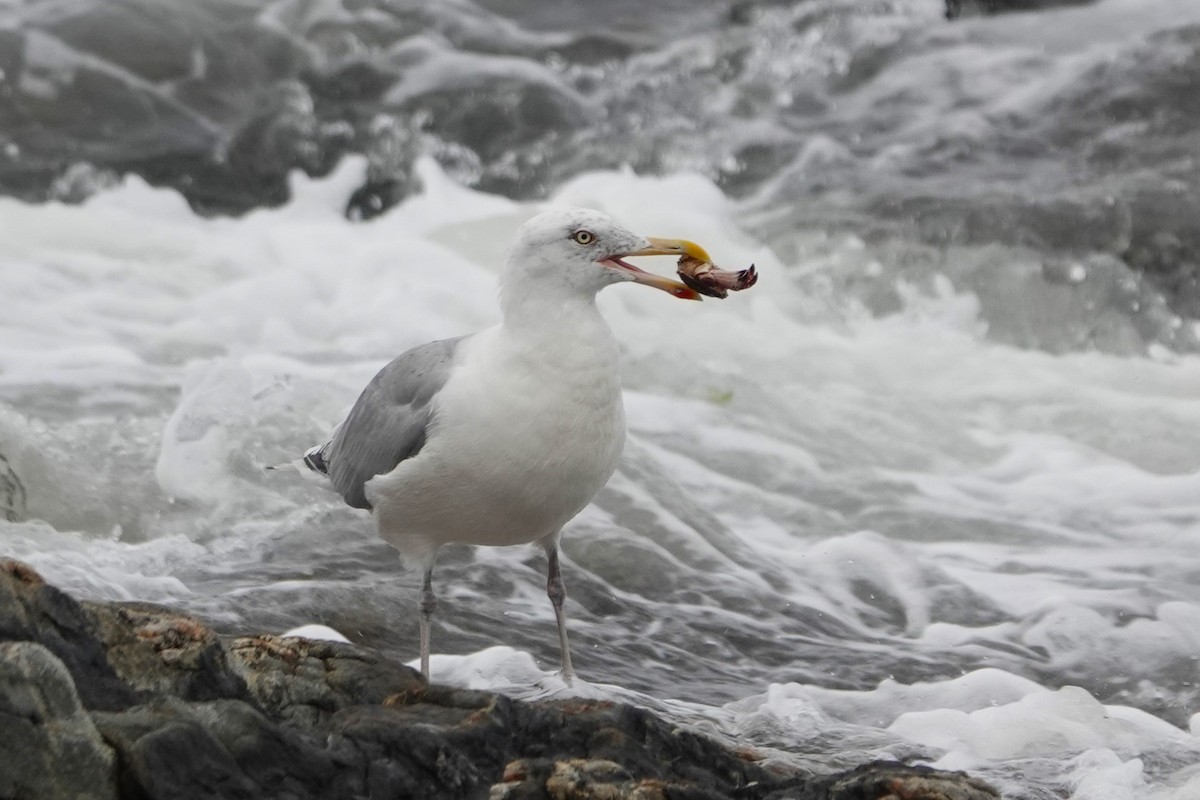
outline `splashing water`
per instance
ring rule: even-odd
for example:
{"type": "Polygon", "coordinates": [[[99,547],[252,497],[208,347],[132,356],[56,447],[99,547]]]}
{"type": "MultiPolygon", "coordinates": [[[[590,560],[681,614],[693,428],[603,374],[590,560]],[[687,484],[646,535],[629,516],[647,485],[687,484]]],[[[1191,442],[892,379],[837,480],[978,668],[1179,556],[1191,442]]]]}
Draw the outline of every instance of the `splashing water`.
{"type": "MultiPolygon", "coordinates": [[[[286,204],[233,219],[198,217],[179,194],[132,177],[102,184],[80,205],[0,200],[0,535],[4,550],[80,597],[170,602],[230,631],[319,624],[408,660],[415,655],[417,584],[361,514],[298,475],[262,471],[323,440],[379,365],[411,345],[496,322],[495,271],[514,228],[543,204],[481,192],[531,172],[554,203],[599,207],[643,234],[695,238],[725,266],[759,265],[760,285],[720,303],[686,304],[629,286],[607,289],[600,302],[622,344],[630,438],[619,474],[564,534],[569,616],[584,691],[639,703],[772,758],[822,769],[886,755],[975,771],[1015,798],[1192,800],[1200,794],[1200,376],[1185,294],[1144,265],[1188,241],[1190,114],[1184,84],[1197,65],[1193,4],[1110,1],[1081,9],[933,27],[938,9],[898,2],[872,9],[831,1],[762,7],[716,36],[708,4],[673,47],[638,46],[618,59],[555,61],[561,38],[515,13],[502,48],[511,83],[602,105],[522,151],[523,127],[462,170],[437,146],[412,167],[421,191],[369,223],[349,223],[342,211],[372,166],[350,157],[322,179],[292,175],[286,204]],[[1092,122],[1142,103],[1161,110],[1129,129],[1092,122]],[[1124,106],[1093,91],[1116,79],[1124,106]],[[1183,188],[1168,203],[1155,182],[1183,188]],[[580,173],[584,164],[637,167],[580,173]]],[[[447,548],[438,564],[434,674],[453,683],[532,696],[553,694],[557,654],[540,550],[447,548]]],[[[469,25],[404,51],[414,65],[474,52],[478,59],[413,75],[497,75],[469,25]]]]}
{"type": "MultiPolygon", "coordinates": [[[[1200,572],[1196,560],[1200,362],[1183,355],[1160,360],[1090,353],[1058,356],[987,341],[969,294],[920,299],[887,317],[809,321],[813,297],[800,292],[772,251],[729,223],[737,210],[706,180],[597,173],[569,182],[553,200],[597,206],[649,232],[698,238],[725,264],[759,263],[762,285],[723,303],[684,304],[617,286],[601,298],[625,351],[630,442],[619,474],[564,536],[579,670],[660,706],[674,699],[678,716],[790,757],[849,762],[880,753],[927,756],[946,766],[972,768],[1027,797],[1106,775],[1182,799],[1200,747],[1185,727],[1196,710],[1200,572]]],[[[351,161],[325,182],[298,182],[290,205],[232,220],[198,220],[172,194],[132,180],[77,207],[1,201],[8,313],[3,323],[0,448],[25,491],[15,522],[3,523],[5,549],[82,596],[174,602],[230,630],[320,623],[404,657],[412,657],[416,585],[363,517],[299,476],[261,471],[322,439],[373,371],[398,349],[494,322],[494,267],[515,225],[535,209],[459,188],[425,162],[425,193],[379,221],[357,226],[339,216],[339,201],[364,167],[351,161]]],[[[442,653],[479,653],[449,675],[479,685],[535,684],[556,658],[541,555],[533,549],[449,549],[437,569],[444,607],[434,639],[442,653]],[[517,648],[518,665],[493,669],[496,644],[517,648]]]]}

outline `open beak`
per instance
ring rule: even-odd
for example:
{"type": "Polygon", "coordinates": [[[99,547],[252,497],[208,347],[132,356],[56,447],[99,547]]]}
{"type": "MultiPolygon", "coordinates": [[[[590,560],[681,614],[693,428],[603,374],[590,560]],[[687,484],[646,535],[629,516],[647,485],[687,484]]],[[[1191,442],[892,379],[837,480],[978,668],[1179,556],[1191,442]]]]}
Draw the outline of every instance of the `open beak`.
{"type": "MultiPolygon", "coordinates": [[[[647,272],[614,256],[599,262],[604,265],[627,276],[629,280],[665,291],[680,299],[701,300],[701,294],[680,282],[647,272]]],[[[693,242],[677,239],[648,238],[649,247],[623,254],[630,257],[637,256],[668,255],[677,257],[686,255],[705,262],[710,262],[711,258],[703,248],[693,242]]]]}

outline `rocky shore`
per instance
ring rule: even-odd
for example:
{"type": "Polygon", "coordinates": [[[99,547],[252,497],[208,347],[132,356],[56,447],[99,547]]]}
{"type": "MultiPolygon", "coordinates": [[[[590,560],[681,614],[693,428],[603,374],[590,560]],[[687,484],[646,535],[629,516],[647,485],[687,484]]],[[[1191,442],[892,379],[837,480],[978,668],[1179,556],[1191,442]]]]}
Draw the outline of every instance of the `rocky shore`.
{"type": "Polygon", "coordinates": [[[1021,11],[1039,11],[1064,6],[1092,4],[1096,0],[945,0],[945,14],[948,19],[953,19],[963,15],[980,14],[991,14],[1021,11]]]}
{"type": "Polygon", "coordinates": [[[76,602],[19,561],[0,561],[0,797],[16,800],[243,798],[498,798],[512,799],[729,798],[996,800],[995,790],[965,775],[882,761],[822,776],[764,764],[752,750],[733,751],[632,706],[589,700],[521,702],[499,695],[426,684],[418,673],[358,646],[271,636],[221,637],[194,616],[147,604],[76,602]]]}

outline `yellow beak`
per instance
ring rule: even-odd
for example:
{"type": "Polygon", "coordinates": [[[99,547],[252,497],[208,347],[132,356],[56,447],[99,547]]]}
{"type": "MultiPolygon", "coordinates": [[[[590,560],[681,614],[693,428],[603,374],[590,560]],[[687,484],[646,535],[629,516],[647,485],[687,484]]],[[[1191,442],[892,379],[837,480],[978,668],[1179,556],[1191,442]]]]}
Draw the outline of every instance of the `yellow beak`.
{"type": "MultiPolygon", "coordinates": [[[[629,276],[632,281],[665,291],[680,299],[701,300],[701,294],[684,284],[674,280],[649,273],[623,261],[619,258],[609,258],[605,263],[629,276]]],[[[686,255],[708,263],[711,259],[705,250],[697,244],[687,240],[656,238],[647,238],[650,247],[624,254],[626,256],[668,255],[677,257],[686,255]]]]}
{"type": "Polygon", "coordinates": [[[711,257],[701,246],[688,240],[655,238],[651,237],[647,239],[651,246],[645,249],[626,254],[630,256],[653,255],[669,255],[680,256],[687,255],[704,262],[711,262],[711,257]]]}

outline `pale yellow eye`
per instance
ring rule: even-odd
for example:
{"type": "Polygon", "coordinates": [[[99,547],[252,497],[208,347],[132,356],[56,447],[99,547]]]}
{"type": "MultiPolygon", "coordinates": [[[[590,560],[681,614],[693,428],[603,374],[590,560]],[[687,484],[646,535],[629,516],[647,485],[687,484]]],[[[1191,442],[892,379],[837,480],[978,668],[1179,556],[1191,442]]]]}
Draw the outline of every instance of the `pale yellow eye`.
{"type": "Polygon", "coordinates": [[[590,231],[581,229],[575,232],[572,236],[572,240],[581,245],[589,245],[595,242],[596,238],[594,234],[590,231]]]}

